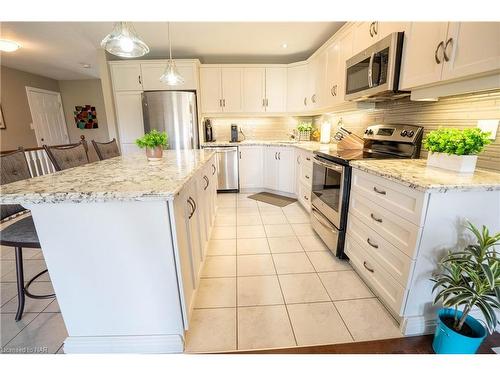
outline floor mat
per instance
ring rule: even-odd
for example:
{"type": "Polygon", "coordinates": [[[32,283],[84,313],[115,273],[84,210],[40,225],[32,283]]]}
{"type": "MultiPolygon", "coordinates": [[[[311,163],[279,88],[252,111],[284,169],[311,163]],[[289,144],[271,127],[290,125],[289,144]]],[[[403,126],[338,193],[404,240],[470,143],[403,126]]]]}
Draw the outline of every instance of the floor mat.
{"type": "Polygon", "coordinates": [[[248,198],[252,199],[277,206],[280,207],[284,207],[288,205],[297,201],[297,199],[291,198],[284,196],[276,194],[266,192],[262,192],[260,193],[259,193],[248,196],[248,198]]]}

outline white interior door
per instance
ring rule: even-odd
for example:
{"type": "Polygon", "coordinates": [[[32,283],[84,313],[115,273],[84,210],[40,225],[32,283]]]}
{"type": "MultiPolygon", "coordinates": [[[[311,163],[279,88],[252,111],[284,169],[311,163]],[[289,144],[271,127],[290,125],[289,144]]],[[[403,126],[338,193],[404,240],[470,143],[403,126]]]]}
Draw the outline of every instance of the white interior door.
{"type": "Polygon", "coordinates": [[[31,87],[26,87],[27,96],[38,146],[45,145],[59,145],[69,143],[69,139],[63,111],[60,93],[31,87]]]}

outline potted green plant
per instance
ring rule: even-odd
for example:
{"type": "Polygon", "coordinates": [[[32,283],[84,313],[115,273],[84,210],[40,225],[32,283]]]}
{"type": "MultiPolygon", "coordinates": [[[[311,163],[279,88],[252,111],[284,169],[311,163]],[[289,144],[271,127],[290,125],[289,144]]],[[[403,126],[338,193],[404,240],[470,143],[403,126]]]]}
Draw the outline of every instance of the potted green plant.
{"type": "Polygon", "coordinates": [[[301,122],[297,127],[297,129],[299,133],[299,141],[304,140],[310,141],[312,128],[313,128],[311,123],[309,122],[301,122]]]}
{"type": "Polygon", "coordinates": [[[474,172],[477,161],[477,156],[490,142],[489,137],[490,133],[481,131],[479,128],[474,128],[461,130],[455,129],[446,129],[443,128],[430,132],[423,141],[424,148],[429,151],[426,165],[465,173],[470,173],[474,172]]]}
{"type": "Polygon", "coordinates": [[[163,149],[168,146],[168,135],[164,132],[158,132],[155,128],[148,133],[146,133],[143,137],[136,139],[135,143],[138,147],[146,149],[146,154],[149,161],[154,161],[161,160],[163,155],[163,149]]]}
{"type": "Polygon", "coordinates": [[[500,309],[500,260],[497,252],[494,247],[500,243],[500,232],[491,236],[485,225],[480,232],[473,224],[468,223],[468,228],[475,236],[477,243],[466,247],[463,251],[451,252],[441,261],[441,271],[434,279],[433,293],[438,291],[434,299],[434,303],[442,302],[443,308],[439,310],[437,325],[433,342],[433,350],[439,354],[474,354],[488,333],[493,331],[498,323],[496,312],[500,309]],[[484,326],[469,314],[476,307],[482,314],[484,318],[484,326]]]}

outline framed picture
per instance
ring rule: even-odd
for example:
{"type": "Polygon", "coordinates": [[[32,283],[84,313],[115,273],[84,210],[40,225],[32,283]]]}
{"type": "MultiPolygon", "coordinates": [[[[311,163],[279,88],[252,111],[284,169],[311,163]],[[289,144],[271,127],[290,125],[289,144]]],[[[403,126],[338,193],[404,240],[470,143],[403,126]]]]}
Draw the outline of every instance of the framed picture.
{"type": "Polygon", "coordinates": [[[1,104],[0,105],[0,129],[5,129],[6,127],[3,115],[1,104]]]}

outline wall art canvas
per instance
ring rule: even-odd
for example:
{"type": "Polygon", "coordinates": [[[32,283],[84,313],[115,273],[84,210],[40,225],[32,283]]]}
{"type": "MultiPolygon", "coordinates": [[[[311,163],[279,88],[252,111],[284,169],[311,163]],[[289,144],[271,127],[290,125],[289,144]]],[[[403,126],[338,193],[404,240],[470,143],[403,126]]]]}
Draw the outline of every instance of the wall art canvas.
{"type": "Polygon", "coordinates": [[[0,104],[0,129],[6,129],[6,126],[4,120],[2,109],[2,108],[0,104]]]}
{"type": "Polygon", "coordinates": [[[98,129],[98,123],[96,113],[96,107],[89,105],[84,105],[82,106],[75,106],[74,117],[77,128],[82,129],[98,129]]]}

